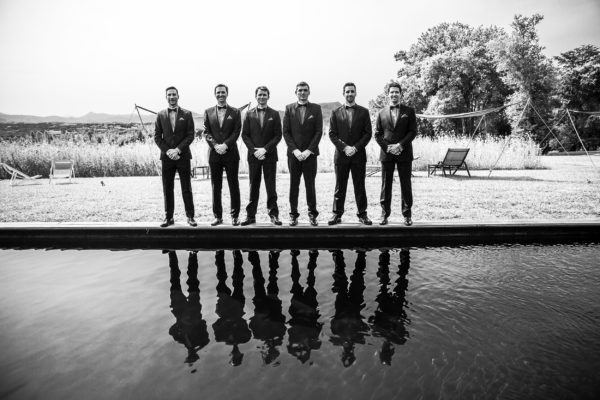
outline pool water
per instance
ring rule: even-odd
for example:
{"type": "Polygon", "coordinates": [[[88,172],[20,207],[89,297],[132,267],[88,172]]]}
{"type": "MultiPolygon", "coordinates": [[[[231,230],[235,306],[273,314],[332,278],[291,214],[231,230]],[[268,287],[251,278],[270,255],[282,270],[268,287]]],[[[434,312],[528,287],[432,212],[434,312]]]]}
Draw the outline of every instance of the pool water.
{"type": "Polygon", "coordinates": [[[325,251],[239,252],[82,251],[0,250],[0,399],[41,398],[45,399],[174,398],[247,399],[444,399],[487,398],[600,399],[600,245],[521,246],[517,245],[450,248],[421,248],[361,252],[346,250],[325,251]]]}

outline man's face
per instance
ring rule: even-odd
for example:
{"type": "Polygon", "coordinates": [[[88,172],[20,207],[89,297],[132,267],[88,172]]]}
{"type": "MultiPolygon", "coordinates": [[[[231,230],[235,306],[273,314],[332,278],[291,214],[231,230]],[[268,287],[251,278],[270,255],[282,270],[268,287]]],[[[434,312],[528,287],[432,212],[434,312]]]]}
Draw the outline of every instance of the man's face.
{"type": "Polygon", "coordinates": [[[356,96],[356,88],[353,86],[346,86],[344,89],[343,94],[345,99],[348,104],[350,104],[354,103],[356,96]]]}
{"type": "Polygon", "coordinates": [[[400,99],[400,90],[396,87],[391,87],[389,90],[388,95],[392,104],[398,104],[398,103],[400,99]]]}
{"type": "Polygon", "coordinates": [[[227,90],[225,87],[220,86],[215,89],[215,96],[218,102],[222,104],[224,104],[226,101],[228,95],[227,90]]]}
{"type": "Polygon", "coordinates": [[[256,99],[258,103],[261,107],[266,107],[270,96],[269,95],[266,90],[259,90],[256,95],[256,99]]]}
{"type": "Polygon", "coordinates": [[[306,102],[307,101],[310,94],[310,91],[308,86],[300,86],[296,88],[296,93],[298,100],[302,102],[306,102]]]}
{"type": "Polygon", "coordinates": [[[178,94],[177,90],[173,89],[169,89],[166,93],[166,98],[168,102],[169,107],[173,108],[177,106],[179,97],[178,94]]]}

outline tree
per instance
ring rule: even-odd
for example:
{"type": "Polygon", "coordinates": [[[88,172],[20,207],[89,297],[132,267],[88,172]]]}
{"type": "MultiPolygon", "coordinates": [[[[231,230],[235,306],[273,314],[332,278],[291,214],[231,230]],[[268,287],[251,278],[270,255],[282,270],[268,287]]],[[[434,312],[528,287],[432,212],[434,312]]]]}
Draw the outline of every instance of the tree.
{"type": "MultiPolygon", "coordinates": [[[[497,72],[496,59],[491,51],[490,43],[505,34],[503,30],[495,26],[473,28],[465,24],[457,23],[443,23],[429,29],[419,37],[416,43],[412,45],[408,51],[398,51],[394,56],[401,64],[397,77],[403,88],[402,101],[414,107],[419,112],[430,114],[448,114],[475,111],[502,105],[509,90],[497,72]]],[[[434,122],[420,121],[420,132],[431,135],[436,131],[461,131],[466,135],[474,130],[475,119],[453,120],[442,119],[434,122]]],[[[501,115],[488,118],[488,124],[492,131],[499,132],[498,127],[503,126],[501,115]]],[[[386,104],[384,94],[370,103],[372,110],[376,110],[386,104]]]]}
{"type": "Polygon", "coordinates": [[[507,115],[514,131],[518,129],[517,124],[529,132],[538,140],[545,136],[547,132],[544,122],[549,123],[551,118],[553,83],[555,79],[555,70],[551,62],[542,52],[544,48],[540,45],[536,27],[543,19],[543,15],[535,14],[530,17],[516,15],[511,25],[513,30],[509,35],[497,39],[492,45],[499,71],[505,84],[513,91],[506,99],[506,104],[515,104],[507,108],[507,115]],[[521,121],[518,121],[529,98],[539,115],[530,107],[525,110],[521,121]]]}

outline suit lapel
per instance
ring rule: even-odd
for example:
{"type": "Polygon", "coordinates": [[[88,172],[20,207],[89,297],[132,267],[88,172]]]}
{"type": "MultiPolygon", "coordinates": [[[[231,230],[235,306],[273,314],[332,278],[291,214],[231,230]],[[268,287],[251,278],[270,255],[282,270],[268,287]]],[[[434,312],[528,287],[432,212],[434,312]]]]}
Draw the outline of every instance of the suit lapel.
{"type": "Polygon", "coordinates": [[[169,128],[170,129],[170,133],[173,134],[174,132],[174,130],[171,124],[170,118],[169,117],[169,113],[168,109],[164,111],[163,118],[163,125],[169,128]]]}

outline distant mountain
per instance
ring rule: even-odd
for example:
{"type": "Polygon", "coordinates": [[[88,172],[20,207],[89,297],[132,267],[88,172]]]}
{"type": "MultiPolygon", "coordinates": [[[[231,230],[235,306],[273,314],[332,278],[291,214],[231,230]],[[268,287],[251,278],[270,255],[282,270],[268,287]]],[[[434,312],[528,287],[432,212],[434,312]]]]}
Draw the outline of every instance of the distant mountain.
{"type": "MultiPolygon", "coordinates": [[[[130,122],[135,123],[139,123],[139,118],[137,114],[111,114],[90,112],[82,116],[78,117],[44,116],[18,115],[12,115],[0,113],[0,123],[26,123],[30,124],[39,123],[49,123],[47,122],[74,124],[91,124],[120,123],[125,124],[130,122]]],[[[342,104],[338,102],[330,102],[326,103],[320,103],[323,113],[324,120],[328,121],[333,110],[342,104]]],[[[150,123],[154,122],[156,117],[152,114],[140,112],[145,123],[150,123]]],[[[195,113],[192,114],[197,125],[203,122],[203,115],[195,113]]],[[[283,117],[283,111],[279,112],[283,117]]]]}

